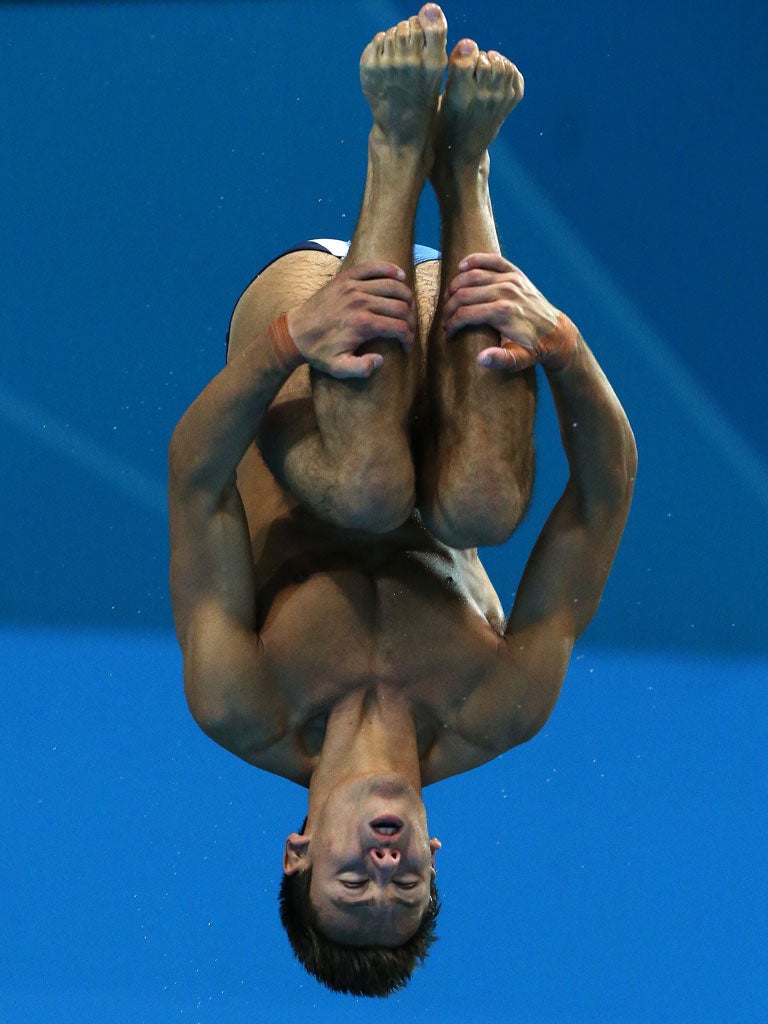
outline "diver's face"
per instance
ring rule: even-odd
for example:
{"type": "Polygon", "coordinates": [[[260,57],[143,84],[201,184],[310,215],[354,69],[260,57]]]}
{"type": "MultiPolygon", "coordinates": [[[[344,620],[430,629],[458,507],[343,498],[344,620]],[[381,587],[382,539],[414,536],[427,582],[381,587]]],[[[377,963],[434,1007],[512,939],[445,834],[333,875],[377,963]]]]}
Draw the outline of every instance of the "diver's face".
{"type": "Polygon", "coordinates": [[[375,775],[340,786],[332,792],[312,829],[308,852],[312,870],[310,895],[321,929],[330,939],[347,944],[398,946],[414,934],[430,900],[430,887],[434,872],[434,855],[441,843],[428,837],[425,810],[419,794],[405,781],[394,775],[375,775]]]}

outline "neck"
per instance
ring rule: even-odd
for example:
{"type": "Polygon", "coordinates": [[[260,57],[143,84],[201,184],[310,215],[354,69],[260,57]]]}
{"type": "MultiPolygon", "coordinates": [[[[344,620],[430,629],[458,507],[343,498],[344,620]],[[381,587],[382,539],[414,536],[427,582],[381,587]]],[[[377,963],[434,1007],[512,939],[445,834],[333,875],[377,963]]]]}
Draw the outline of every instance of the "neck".
{"type": "Polygon", "coordinates": [[[415,719],[409,702],[401,692],[378,688],[353,693],[335,707],[328,719],[319,760],[310,780],[308,814],[308,829],[334,786],[341,783],[373,775],[391,775],[400,777],[421,794],[421,780],[415,719]]]}

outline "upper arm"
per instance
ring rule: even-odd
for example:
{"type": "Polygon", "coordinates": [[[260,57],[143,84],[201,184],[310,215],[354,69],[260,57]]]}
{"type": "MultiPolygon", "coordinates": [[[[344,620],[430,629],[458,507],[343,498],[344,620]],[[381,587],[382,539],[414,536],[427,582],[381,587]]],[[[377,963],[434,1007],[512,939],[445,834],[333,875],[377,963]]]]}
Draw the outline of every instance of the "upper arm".
{"type": "Polygon", "coordinates": [[[615,558],[630,507],[633,479],[627,479],[625,488],[587,503],[572,478],[548,519],[527,562],[507,626],[506,641],[513,644],[523,636],[535,639],[539,654],[565,640],[571,647],[594,617],[615,558]]]}
{"type": "Polygon", "coordinates": [[[255,629],[255,601],[252,553],[246,517],[234,480],[217,500],[186,483],[172,471],[169,493],[171,540],[171,592],[177,633],[184,658],[184,686],[190,710],[201,728],[219,743],[243,757],[248,750],[264,746],[274,734],[279,713],[267,661],[255,629]]]}
{"type": "Polygon", "coordinates": [[[498,741],[509,746],[531,736],[545,723],[557,700],[574,644],[594,616],[614,560],[629,511],[637,464],[637,452],[628,419],[602,371],[581,338],[566,367],[547,373],[559,421],[563,446],[569,463],[570,476],[564,492],[551,513],[528,560],[500,649],[497,667],[474,711],[488,731],[495,719],[498,741]]]}
{"type": "Polygon", "coordinates": [[[629,508],[630,495],[623,501],[594,505],[587,511],[582,507],[577,489],[570,482],[546,523],[525,568],[504,636],[501,640],[493,669],[463,708],[463,730],[493,745],[499,752],[530,739],[543,727],[557,702],[575,642],[595,614],[617,550],[629,508]]]}

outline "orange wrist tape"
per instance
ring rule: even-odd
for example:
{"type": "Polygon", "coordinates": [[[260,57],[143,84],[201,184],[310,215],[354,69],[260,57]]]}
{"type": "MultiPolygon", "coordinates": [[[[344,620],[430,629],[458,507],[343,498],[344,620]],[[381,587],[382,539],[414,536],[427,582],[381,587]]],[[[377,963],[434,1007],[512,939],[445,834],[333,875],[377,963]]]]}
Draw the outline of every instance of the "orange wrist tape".
{"type": "Polygon", "coordinates": [[[305,361],[303,356],[294,341],[288,329],[287,322],[287,315],[283,314],[269,325],[267,332],[270,343],[274,353],[283,368],[288,371],[292,371],[305,361]]]}
{"type": "Polygon", "coordinates": [[[546,352],[545,357],[542,361],[545,367],[554,370],[562,369],[568,362],[572,353],[576,350],[579,330],[566,314],[559,312],[557,322],[554,328],[542,338],[540,343],[546,352]]]}

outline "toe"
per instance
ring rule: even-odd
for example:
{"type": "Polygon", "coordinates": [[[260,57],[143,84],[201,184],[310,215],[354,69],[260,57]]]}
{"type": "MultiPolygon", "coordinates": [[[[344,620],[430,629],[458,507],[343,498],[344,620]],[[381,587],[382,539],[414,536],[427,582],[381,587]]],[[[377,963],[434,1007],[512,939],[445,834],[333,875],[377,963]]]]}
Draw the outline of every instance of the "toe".
{"type": "Polygon", "coordinates": [[[524,92],[524,78],[516,66],[512,63],[512,79],[515,97],[518,102],[523,98],[524,92]]]}
{"type": "Polygon", "coordinates": [[[410,46],[411,36],[411,26],[410,21],[401,21],[397,26],[395,39],[399,49],[405,49],[410,46]]]}
{"type": "Polygon", "coordinates": [[[523,78],[515,65],[505,57],[504,60],[503,78],[506,97],[514,104],[522,99],[524,88],[523,78]]]}
{"type": "Polygon", "coordinates": [[[476,43],[470,39],[466,38],[459,41],[453,49],[450,60],[452,65],[465,68],[474,68],[479,54],[479,50],[476,43]]]}
{"type": "Polygon", "coordinates": [[[505,74],[507,63],[506,59],[502,54],[497,51],[488,51],[487,56],[492,68],[494,75],[501,76],[505,74]]]}
{"type": "Polygon", "coordinates": [[[423,50],[425,45],[425,38],[423,29],[418,16],[414,15],[409,20],[409,29],[410,33],[409,38],[410,46],[414,49],[423,50]]]}
{"type": "Polygon", "coordinates": [[[487,53],[481,51],[478,56],[475,73],[475,77],[479,85],[483,86],[487,86],[492,82],[494,69],[492,62],[487,53]]]}
{"type": "Polygon", "coordinates": [[[361,65],[365,65],[370,64],[378,60],[381,55],[383,48],[385,36],[383,32],[379,32],[364,49],[360,61],[361,65]]]}
{"type": "Polygon", "coordinates": [[[437,4],[429,3],[424,5],[419,13],[418,18],[425,36],[426,46],[431,49],[444,49],[447,36],[447,22],[443,12],[437,4]]]}
{"type": "Polygon", "coordinates": [[[398,25],[388,29],[384,34],[384,38],[382,46],[382,55],[389,59],[393,58],[398,49],[397,38],[398,25]]]}

